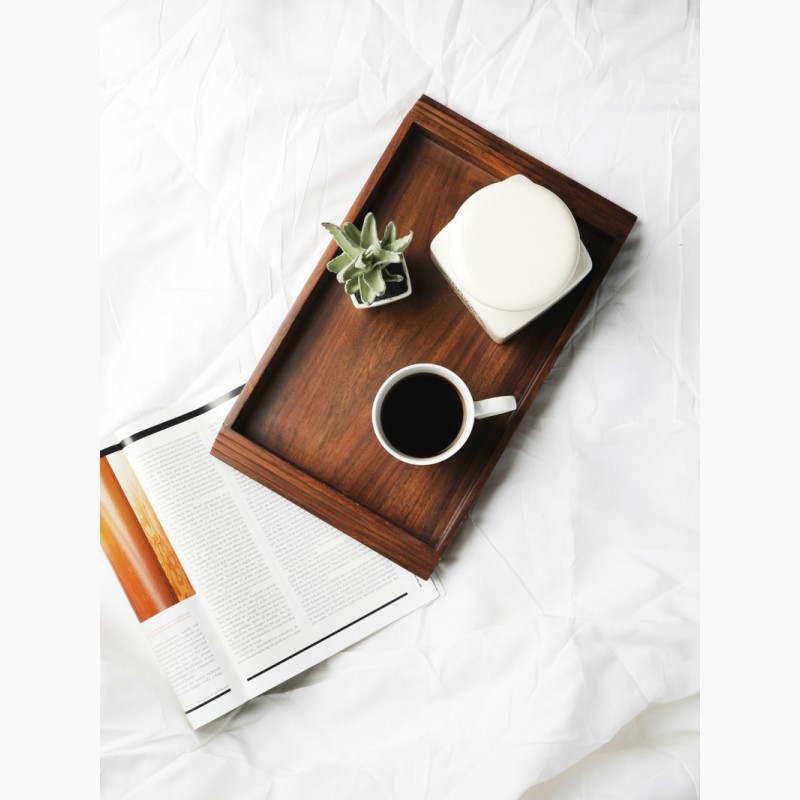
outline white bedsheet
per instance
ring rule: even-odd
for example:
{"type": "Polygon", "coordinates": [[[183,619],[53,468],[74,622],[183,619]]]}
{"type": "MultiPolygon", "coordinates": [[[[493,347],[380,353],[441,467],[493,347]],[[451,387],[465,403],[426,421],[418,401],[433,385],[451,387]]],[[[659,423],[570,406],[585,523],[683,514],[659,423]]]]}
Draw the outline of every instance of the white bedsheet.
{"type": "Polygon", "coordinates": [[[698,797],[698,379],[699,59],[697,3],[662,0],[511,2],[258,2],[254,0],[108,0],[102,17],[102,433],[251,369],[328,244],[320,220],[341,220],[406,112],[424,92],[638,215],[637,225],[438,570],[448,596],[197,732],[186,723],[101,552],[101,779],[104,798],[388,798],[400,800],[489,798],[681,800],[698,797]]]}

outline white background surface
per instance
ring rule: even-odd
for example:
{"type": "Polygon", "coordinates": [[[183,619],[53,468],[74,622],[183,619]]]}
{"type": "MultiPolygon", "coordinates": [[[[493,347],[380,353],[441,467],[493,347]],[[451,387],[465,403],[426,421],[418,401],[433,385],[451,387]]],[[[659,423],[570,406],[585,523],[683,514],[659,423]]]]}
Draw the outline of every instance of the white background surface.
{"type": "MultiPolygon", "coordinates": [[[[97,318],[97,52],[95,7],[33,0],[2,7],[0,60],[4,118],[0,134],[0,256],[4,280],[0,326],[6,391],[0,395],[3,428],[4,520],[2,604],[5,759],[0,783],[14,795],[60,796],[66,788],[87,797],[97,794],[97,687],[100,674],[96,625],[98,579],[107,586],[97,558],[97,416],[99,394],[97,318]]],[[[800,706],[800,649],[796,645],[797,574],[796,475],[792,459],[800,447],[800,419],[796,412],[796,300],[800,279],[791,256],[796,251],[796,186],[800,173],[798,118],[792,103],[800,61],[795,39],[799,11],[784,3],[734,4],[703,0],[703,233],[702,237],[703,475],[703,797],[781,797],[796,781],[795,717],[800,706]]]]}
{"type": "MultiPolygon", "coordinates": [[[[4,730],[11,745],[0,782],[18,795],[22,788],[46,797],[61,794],[67,786],[85,796],[98,795],[96,753],[99,664],[96,628],[98,578],[96,438],[99,389],[97,319],[97,49],[94,7],[35,0],[7,5],[0,14],[0,81],[4,98],[0,156],[0,259],[5,271],[0,320],[6,384],[20,388],[1,394],[4,474],[13,491],[4,492],[3,644],[4,730]],[[32,577],[43,591],[31,592],[32,577]]],[[[702,238],[703,472],[703,797],[782,797],[796,781],[794,721],[800,702],[800,650],[796,646],[796,475],[791,458],[800,446],[800,426],[796,412],[796,302],[800,278],[787,255],[795,251],[798,118],[790,102],[800,61],[795,39],[798,11],[785,3],[732,4],[703,1],[703,234],[702,238]],[[766,282],[754,290],[753,275],[766,275],[766,282]]]]}
{"type": "Polygon", "coordinates": [[[101,28],[101,433],[252,367],[327,245],[322,219],[341,220],[408,108],[424,92],[638,215],[639,221],[584,319],[494,472],[440,571],[447,597],[195,734],[186,724],[150,654],[110,569],[101,560],[101,782],[103,797],[456,798],[693,798],[698,796],[698,489],[699,73],[698,9],[694,3],[271,3],[105,3],[101,28]]]}

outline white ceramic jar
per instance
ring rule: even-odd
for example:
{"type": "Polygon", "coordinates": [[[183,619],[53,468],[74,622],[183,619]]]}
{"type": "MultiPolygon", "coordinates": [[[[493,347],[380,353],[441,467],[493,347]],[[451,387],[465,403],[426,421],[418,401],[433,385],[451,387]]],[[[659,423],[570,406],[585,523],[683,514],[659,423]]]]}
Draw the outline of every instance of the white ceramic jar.
{"type": "Polygon", "coordinates": [[[576,222],[568,207],[556,194],[522,175],[515,175],[477,191],[462,204],[455,216],[432,241],[430,249],[434,262],[493,340],[504,342],[563,297],[589,273],[592,265],[590,256],[581,242],[576,222]]]}

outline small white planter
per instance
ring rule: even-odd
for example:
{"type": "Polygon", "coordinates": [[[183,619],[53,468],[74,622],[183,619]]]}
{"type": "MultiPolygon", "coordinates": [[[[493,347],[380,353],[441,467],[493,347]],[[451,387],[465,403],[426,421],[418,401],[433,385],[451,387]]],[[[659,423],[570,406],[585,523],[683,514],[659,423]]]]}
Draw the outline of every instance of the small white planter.
{"type": "Polygon", "coordinates": [[[403,255],[401,261],[388,267],[389,272],[395,274],[402,274],[404,279],[400,282],[386,282],[386,292],[381,296],[375,299],[372,304],[368,305],[362,301],[358,291],[350,296],[354,306],[359,309],[369,309],[389,304],[408,297],[412,292],[411,282],[406,261],[403,255]]]}

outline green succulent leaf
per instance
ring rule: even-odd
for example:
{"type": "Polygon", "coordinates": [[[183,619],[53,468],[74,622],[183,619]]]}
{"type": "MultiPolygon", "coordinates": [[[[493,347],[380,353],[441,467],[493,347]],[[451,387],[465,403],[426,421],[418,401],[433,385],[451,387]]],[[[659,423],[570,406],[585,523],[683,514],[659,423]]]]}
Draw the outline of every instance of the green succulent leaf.
{"type": "Polygon", "coordinates": [[[327,269],[332,272],[337,274],[342,270],[353,263],[353,258],[345,252],[343,252],[327,263],[327,269]]]}
{"type": "Polygon", "coordinates": [[[367,280],[368,276],[360,275],[358,279],[358,288],[362,299],[368,306],[375,300],[376,296],[375,292],[367,280]]]}
{"type": "Polygon", "coordinates": [[[384,264],[399,263],[402,257],[401,253],[392,251],[388,249],[379,249],[376,254],[375,258],[377,262],[384,264]]]}
{"type": "Polygon", "coordinates": [[[358,268],[355,261],[348,265],[337,274],[337,280],[341,283],[345,283],[352,278],[363,273],[358,268]]]}
{"type": "Polygon", "coordinates": [[[409,234],[387,245],[386,249],[399,254],[405,250],[411,242],[413,237],[413,230],[409,234]]]}
{"type": "Polygon", "coordinates": [[[396,274],[384,271],[383,274],[384,281],[388,283],[397,282],[401,282],[405,279],[405,275],[396,275],[396,274]]]}
{"type": "Polygon", "coordinates": [[[360,242],[362,248],[366,248],[373,247],[380,248],[380,241],[378,238],[376,221],[373,212],[368,212],[364,220],[360,242]]]}
{"type": "Polygon", "coordinates": [[[381,254],[381,249],[379,245],[371,245],[366,248],[363,255],[363,259],[368,263],[374,263],[379,257],[380,252],[381,254]]]}
{"type": "Polygon", "coordinates": [[[360,255],[362,248],[354,244],[343,230],[336,225],[324,222],[322,225],[331,235],[344,253],[348,254],[352,259],[356,259],[360,255]]]}
{"type": "Polygon", "coordinates": [[[396,229],[394,221],[390,221],[387,225],[384,234],[383,238],[381,241],[381,247],[384,248],[389,244],[395,241],[396,235],[396,229]]]}
{"type": "Polygon", "coordinates": [[[375,269],[374,271],[364,276],[364,280],[374,292],[376,297],[380,296],[386,292],[386,285],[384,279],[384,275],[380,269],[375,269]]]}
{"type": "Polygon", "coordinates": [[[345,285],[345,291],[351,295],[355,293],[359,288],[359,283],[360,275],[357,274],[346,281],[345,285]]]}
{"type": "Polygon", "coordinates": [[[355,261],[354,265],[356,269],[359,273],[363,273],[371,271],[375,267],[372,263],[365,258],[365,254],[362,252],[355,261]]]}
{"type": "Polygon", "coordinates": [[[350,222],[345,222],[342,227],[343,231],[348,237],[355,247],[360,247],[361,233],[357,226],[350,222]]]}

